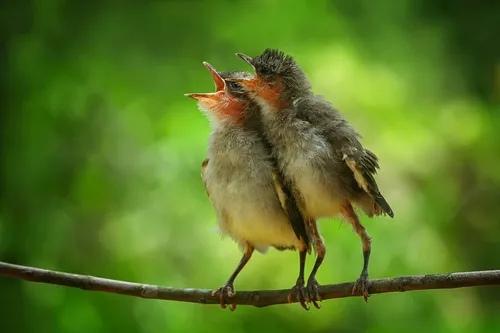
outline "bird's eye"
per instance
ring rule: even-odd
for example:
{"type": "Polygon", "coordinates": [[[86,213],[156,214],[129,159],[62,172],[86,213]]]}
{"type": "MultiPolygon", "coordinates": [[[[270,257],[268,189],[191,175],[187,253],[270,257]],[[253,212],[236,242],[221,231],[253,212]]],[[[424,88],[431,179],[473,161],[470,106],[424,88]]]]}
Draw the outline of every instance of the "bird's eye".
{"type": "Polygon", "coordinates": [[[228,86],[229,89],[234,92],[238,92],[242,91],[242,86],[239,84],[235,82],[226,82],[228,86]]]}

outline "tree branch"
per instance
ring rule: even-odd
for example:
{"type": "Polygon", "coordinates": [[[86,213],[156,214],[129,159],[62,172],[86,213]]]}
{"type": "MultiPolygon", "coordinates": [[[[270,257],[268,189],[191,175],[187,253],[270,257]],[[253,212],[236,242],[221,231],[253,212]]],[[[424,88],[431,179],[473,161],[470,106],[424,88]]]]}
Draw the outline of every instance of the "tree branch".
{"type": "MultiPolygon", "coordinates": [[[[134,283],[54,271],[0,262],[0,275],[28,281],[59,285],[89,290],[113,293],[145,298],[197,303],[208,304],[219,304],[218,298],[211,295],[211,290],[190,288],[184,289],[134,283]]],[[[443,289],[493,285],[500,285],[500,270],[425,275],[407,276],[370,280],[369,285],[370,294],[411,291],[418,290],[443,289]]],[[[274,290],[270,291],[237,291],[236,295],[230,298],[228,303],[235,303],[239,305],[251,305],[259,307],[288,303],[287,298],[289,290],[274,290]]],[[[353,282],[320,286],[319,292],[323,300],[337,298],[341,298],[362,295],[358,293],[351,295],[353,282]]]]}

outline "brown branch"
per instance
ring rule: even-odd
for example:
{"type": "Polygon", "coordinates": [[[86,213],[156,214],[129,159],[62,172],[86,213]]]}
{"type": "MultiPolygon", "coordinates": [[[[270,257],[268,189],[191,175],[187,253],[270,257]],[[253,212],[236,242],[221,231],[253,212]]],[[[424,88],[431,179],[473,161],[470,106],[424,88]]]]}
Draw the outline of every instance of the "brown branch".
{"type": "MultiPolygon", "coordinates": [[[[184,289],[134,283],[81,275],[72,274],[0,262],[0,275],[28,281],[46,283],[71,287],[87,290],[107,292],[145,298],[208,304],[218,304],[218,298],[211,295],[211,290],[201,289],[184,289]]],[[[500,285],[500,270],[425,275],[405,276],[372,280],[369,283],[369,290],[370,294],[411,291],[418,290],[445,289],[478,286],[500,285]]],[[[290,290],[274,290],[270,291],[237,291],[236,295],[230,299],[228,303],[234,302],[239,305],[250,305],[261,307],[287,303],[287,295],[290,290]]],[[[353,282],[320,286],[319,290],[322,300],[355,296],[360,296],[360,294],[351,295],[353,282]]]]}

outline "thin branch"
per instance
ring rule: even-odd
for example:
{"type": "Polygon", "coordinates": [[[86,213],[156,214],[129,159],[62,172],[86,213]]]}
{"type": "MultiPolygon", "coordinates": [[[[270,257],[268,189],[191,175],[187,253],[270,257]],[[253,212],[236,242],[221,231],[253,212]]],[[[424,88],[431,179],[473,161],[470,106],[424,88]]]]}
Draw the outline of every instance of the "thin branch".
{"type": "MultiPolygon", "coordinates": [[[[211,295],[212,290],[200,289],[183,289],[127,282],[82,275],[72,274],[12,264],[0,262],[0,275],[28,281],[59,285],[89,290],[113,293],[145,298],[208,304],[218,304],[218,298],[211,295]]],[[[483,271],[427,275],[407,276],[370,280],[369,285],[370,294],[411,291],[418,290],[443,289],[493,285],[500,285],[500,270],[483,271]]],[[[259,307],[288,303],[287,298],[289,290],[274,290],[270,291],[237,291],[236,295],[230,298],[228,303],[235,303],[239,305],[251,305],[259,307]]],[[[323,300],[337,298],[360,296],[360,294],[351,295],[353,282],[327,285],[320,287],[319,292],[323,300]]]]}

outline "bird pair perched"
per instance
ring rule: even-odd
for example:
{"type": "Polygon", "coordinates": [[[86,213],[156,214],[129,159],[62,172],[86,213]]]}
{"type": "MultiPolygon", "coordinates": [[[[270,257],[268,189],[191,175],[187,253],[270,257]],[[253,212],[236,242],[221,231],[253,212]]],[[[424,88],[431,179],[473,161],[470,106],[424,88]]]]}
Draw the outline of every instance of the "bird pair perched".
{"type": "MultiPolygon", "coordinates": [[[[363,266],[361,274],[351,292],[360,291],[366,302],[368,295],[368,267],[371,249],[371,241],[353,208],[358,207],[369,217],[385,214],[394,217],[393,211],[380,192],[374,177],[379,166],[377,155],[361,146],[359,134],[330,103],[312,91],[309,80],[293,58],[276,49],[266,49],[262,54],[253,58],[240,53],[236,54],[253,68],[254,74],[245,71],[219,72],[211,65],[204,62],[215,83],[215,93],[198,93],[185,95],[197,100],[199,108],[209,117],[212,129],[209,139],[207,156],[202,165],[202,177],[207,193],[216,212],[221,233],[229,236],[238,243],[244,254],[237,268],[224,285],[212,293],[220,296],[220,304],[224,309],[234,294],[234,280],[256,250],[265,253],[270,246],[280,250],[298,250],[300,258],[299,276],[288,296],[288,302],[298,301],[307,310],[309,302],[319,309],[319,285],[315,276],[325,256],[326,249],[317,227],[317,220],[321,218],[342,216],[361,238],[363,253],[363,266]],[[306,256],[313,248],[318,256],[305,286],[304,269],[306,256]]],[[[237,306],[232,303],[231,311],[237,306]]]]}

